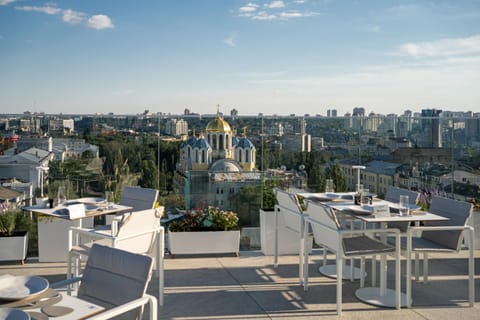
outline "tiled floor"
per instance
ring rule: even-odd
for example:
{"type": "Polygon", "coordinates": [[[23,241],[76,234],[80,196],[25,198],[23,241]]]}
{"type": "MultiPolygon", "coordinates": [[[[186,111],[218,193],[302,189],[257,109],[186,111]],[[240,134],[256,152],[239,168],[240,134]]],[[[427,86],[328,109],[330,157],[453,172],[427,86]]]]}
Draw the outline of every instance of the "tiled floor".
{"type": "MultiPolygon", "coordinates": [[[[210,256],[177,256],[174,260],[167,256],[165,262],[165,305],[159,309],[159,319],[295,319],[336,318],[335,280],[323,276],[317,271],[322,257],[319,252],[314,252],[309,269],[310,276],[309,291],[304,291],[298,280],[298,256],[281,256],[279,268],[273,268],[273,258],[256,251],[241,251],[239,257],[226,255],[210,256]]],[[[468,307],[467,282],[467,253],[463,252],[459,255],[432,255],[430,262],[430,282],[426,284],[413,282],[413,308],[397,310],[373,306],[360,302],[355,296],[355,291],[359,286],[359,282],[343,281],[343,319],[480,319],[480,303],[476,302],[473,308],[468,307]]],[[[0,273],[44,275],[52,282],[65,278],[65,263],[37,263],[31,258],[24,266],[4,262],[0,264],[0,273]]],[[[480,251],[476,251],[476,301],[480,301],[480,251]]],[[[393,286],[394,265],[393,260],[389,259],[389,287],[393,286]]],[[[156,281],[152,281],[148,291],[154,294],[157,290],[156,281]]],[[[402,274],[404,274],[406,261],[402,260],[402,274]]],[[[405,277],[402,276],[402,291],[405,287],[405,277]]],[[[366,284],[371,283],[368,275],[366,284]]]]}

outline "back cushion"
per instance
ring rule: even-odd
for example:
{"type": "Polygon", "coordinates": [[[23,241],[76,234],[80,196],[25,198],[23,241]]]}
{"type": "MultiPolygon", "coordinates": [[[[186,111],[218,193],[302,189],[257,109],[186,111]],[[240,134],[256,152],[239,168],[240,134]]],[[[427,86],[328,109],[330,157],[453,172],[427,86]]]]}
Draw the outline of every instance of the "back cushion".
{"type": "Polygon", "coordinates": [[[78,297],[80,298],[103,306],[109,308],[120,305],[132,300],[142,297],[145,293],[151,275],[152,265],[152,258],[148,256],[136,254],[113,248],[94,244],[90,251],[86,266],[78,292],[78,297]]]}
{"type": "MultiPolygon", "coordinates": [[[[468,219],[471,215],[473,206],[469,203],[440,197],[433,197],[429,212],[448,218],[448,220],[440,221],[426,221],[423,225],[430,226],[465,226],[468,219]]],[[[424,238],[442,245],[457,251],[462,240],[463,231],[422,231],[422,238],[424,238]]]]}

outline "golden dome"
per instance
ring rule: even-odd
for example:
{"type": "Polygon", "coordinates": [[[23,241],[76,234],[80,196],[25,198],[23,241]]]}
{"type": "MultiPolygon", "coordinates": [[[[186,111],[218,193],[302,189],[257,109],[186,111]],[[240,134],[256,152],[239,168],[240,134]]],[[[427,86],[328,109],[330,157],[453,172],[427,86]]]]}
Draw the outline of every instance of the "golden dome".
{"type": "Polygon", "coordinates": [[[231,132],[231,128],[229,124],[220,116],[220,113],[217,109],[217,114],[216,118],[209,122],[206,128],[207,133],[208,132],[231,132]]]}
{"type": "Polygon", "coordinates": [[[213,120],[209,122],[206,128],[206,131],[209,132],[230,132],[231,130],[230,125],[224,120],[219,117],[218,117],[213,120]]]}

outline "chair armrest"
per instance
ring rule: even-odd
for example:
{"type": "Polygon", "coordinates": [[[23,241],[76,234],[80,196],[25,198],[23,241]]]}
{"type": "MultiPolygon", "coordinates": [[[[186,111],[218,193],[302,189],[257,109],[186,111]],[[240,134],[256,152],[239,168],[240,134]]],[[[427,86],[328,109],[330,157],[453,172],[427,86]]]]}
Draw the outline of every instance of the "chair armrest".
{"type": "Polygon", "coordinates": [[[412,226],[408,229],[413,231],[417,230],[422,231],[436,231],[453,230],[457,230],[457,231],[470,229],[473,230],[475,229],[471,226],[467,226],[469,225],[465,226],[417,226],[412,226]]]}
{"type": "Polygon", "coordinates": [[[400,230],[396,228],[375,228],[371,229],[365,229],[347,230],[343,229],[338,232],[343,235],[367,234],[373,234],[373,235],[381,233],[390,234],[400,235],[400,230]]]}
{"type": "Polygon", "coordinates": [[[79,277],[75,277],[68,279],[60,281],[50,284],[50,288],[55,289],[61,288],[73,283],[81,281],[82,277],[80,275],[79,277]]]}
{"type": "Polygon", "coordinates": [[[97,238],[101,239],[106,238],[110,238],[113,236],[102,233],[96,232],[95,229],[85,228],[83,228],[71,226],[70,229],[72,233],[72,235],[78,234],[79,235],[85,235],[91,238],[97,238]]]}
{"type": "Polygon", "coordinates": [[[143,297],[133,300],[124,304],[105,311],[93,316],[88,318],[90,320],[97,320],[110,319],[117,316],[134,309],[142,306],[150,302],[150,308],[156,310],[150,310],[150,319],[156,319],[156,314],[157,312],[156,307],[157,303],[157,299],[153,296],[146,294],[143,297]]]}
{"type": "Polygon", "coordinates": [[[160,233],[161,228],[159,227],[157,228],[147,230],[143,230],[143,231],[125,236],[115,237],[110,237],[112,236],[104,237],[110,239],[114,239],[118,241],[127,240],[138,237],[154,232],[158,234],[160,233]]]}

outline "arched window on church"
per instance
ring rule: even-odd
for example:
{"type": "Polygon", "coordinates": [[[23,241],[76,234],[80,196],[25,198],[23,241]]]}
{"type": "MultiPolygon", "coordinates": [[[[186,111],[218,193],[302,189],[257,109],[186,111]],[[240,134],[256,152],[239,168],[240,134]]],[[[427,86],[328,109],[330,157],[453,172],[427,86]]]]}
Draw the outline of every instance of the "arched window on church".
{"type": "Polygon", "coordinates": [[[195,162],[198,163],[199,163],[199,154],[198,150],[195,150],[195,162]]]}
{"type": "Polygon", "coordinates": [[[223,137],[224,139],[223,135],[220,135],[219,138],[219,149],[222,150],[224,149],[224,144],[223,137]]]}
{"type": "Polygon", "coordinates": [[[206,162],[206,158],[205,153],[207,151],[203,150],[202,151],[201,162],[204,163],[206,162]]]}
{"type": "Polygon", "coordinates": [[[217,143],[216,141],[216,137],[217,139],[216,135],[212,135],[212,146],[214,149],[218,149],[217,143]]]}
{"type": "Polygon", "coordinates": [[[249,163],[247,162],[251,161],[249,160],[250,150],[245,150],[245,162],[249,163]]]}

